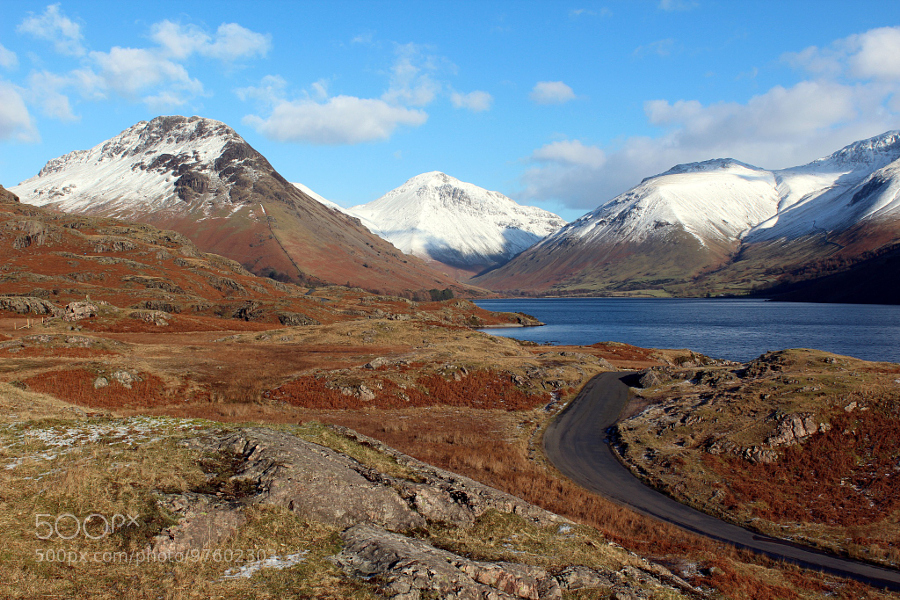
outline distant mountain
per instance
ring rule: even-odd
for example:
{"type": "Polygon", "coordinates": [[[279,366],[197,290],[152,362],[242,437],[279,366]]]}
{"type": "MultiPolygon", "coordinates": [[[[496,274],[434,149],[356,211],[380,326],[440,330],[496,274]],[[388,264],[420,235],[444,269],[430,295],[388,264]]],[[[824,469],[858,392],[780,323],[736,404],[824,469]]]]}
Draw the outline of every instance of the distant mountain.
{"type": "Polygon", "coordinates": [[[520,205],[502,194],[464,182],[440,172],[429,172],[417,176],[372,202],[342,210],[360,219],[365,226],[406,253],[443,265],[447,270],[466,277],[506,262],[517,254],[563,226],[566,222],[553,213],[534,207],[520,205]]]}
{"type": "Polygon", "coordinates": [[[145,222],[185,234],[203,250],[223,255],[238,261],[255,274],[302,283],[327,283],[344,284],[393,293],[409,293],[429,289],[461,288],[456,282],[399,251],[361,226],[358,221],[324,206],[285,180],[261,154],[248,145],[233,129],[223,123],[199,117],[166,116],[139,123],[91,149],[73,152],[49,162],[36,176],[11,189],[23,202],[75,213],[123,218],[145,222]]]}
{"type": "Polygon", "coordinates": [[[900,239],[900,132],[894,131],[849,145],[831,155],[802,166],[771,172],[729,158],[681,165],[648,179],[555,233],[506,264],[474,280],[489,289],[539,293],[633,294],[638,293],[685,295],[737,293],[771,285],[808,264],[826,261],[851,263],[900,239]]]}

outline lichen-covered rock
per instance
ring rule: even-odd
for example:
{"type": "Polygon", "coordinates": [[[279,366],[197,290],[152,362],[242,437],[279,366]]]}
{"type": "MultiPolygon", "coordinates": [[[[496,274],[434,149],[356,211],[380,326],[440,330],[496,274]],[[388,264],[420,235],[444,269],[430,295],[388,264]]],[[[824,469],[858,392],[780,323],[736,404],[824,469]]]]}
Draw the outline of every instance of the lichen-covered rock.
{"type": "Polygon", "coordinates": [[[4,310],[14,312],[21,314],[30,314],[59,316],[64,314],[64,310],[57,307],[49,301],[33,297],[27,297],[8,296],[4,297],[0,297],[0,310],[4,310]]]}
{"type": "Polygon", "coordinates": [[[562,598],[562,592],[556,580],[540,567],[507,563],[489,563],[474,561],[434,547],[422,540],[407,537],[364,524],[359,524],[344,531],[341,536],[345,546],[335,560],[347,573],[364,578],[377,578],[385,595],[390,598],[409,600],[421,598],[424,593],[450,599],[468,600],[521,598],[530,600],[562,598]]]}
{"type": "Polygon", "coordinates": [[[179,518],[179,523],[165,529],[152,540],[149,548],[156,556],[176,558],[179,553],[186,553],[192,550],[214,547],[217,543],[234,533],[246,520],[238,503],[231,501],[224,501],[211,496],[195,493],[165,495],[157,501],[168,513],[179,518]]]}
{"type": "Polygon", "coordinates": [[[251,428],[229,435],[215,443],[218,450],[229,450],[240,456],[242,463],[235,477],[252,483],[259,491],[252,502],[283,506],[308,518],[332,525],[347,526],[362,522],[374,523],[392,530],[406,530],[425,525],[425,520],[404,501],[397,492],[383,482],[369,480],[361,474],[367,468],[347,456],[289,434],[260,428],[251,428]]]}

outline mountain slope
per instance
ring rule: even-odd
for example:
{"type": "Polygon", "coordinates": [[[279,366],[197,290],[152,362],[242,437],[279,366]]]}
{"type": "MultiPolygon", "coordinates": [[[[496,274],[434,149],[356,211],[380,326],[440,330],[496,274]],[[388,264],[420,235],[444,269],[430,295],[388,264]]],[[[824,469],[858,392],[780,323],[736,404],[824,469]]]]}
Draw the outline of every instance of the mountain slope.
{"type": "Polygon", "coordinates": [[[347,209],[346,213],[359,217],[364,225],[405,252],[470,275],[505,262],[517,254],[565,225],[565,221],[556,215],[535,207],[522,206],[505,196],[459,180],[439,172],[429,172],[417,176],[373,202],[347,209]]]}
{"type": "Polygon", "coordinates": [[[77,151],[50,161],[37,176],[11,189],[24,202],[74,213],[132,219],[183,233],[203,250],[234,258],[253,273],[301,283],[337,283],[408,295],[426,289],[462,288],[416,259],[407,257],[344,214],[330,210],[289,183],[264,158],[225,123],[197,117],[168,116],[142,122],[90,150],[77,151]]]}
{"type": "Polygon", "coordinates": [[[779,276],[820,260],[853,261],[900,238],[900,131],[857,142],[808,165],[770,172],[728,158],[677,166],[645,181],[557,232],[503,266],[474,280],[480,285],[497,290],[517,290],[534,293],[642,293],[682,295],[736,293],[773,284],[779,276]]]}

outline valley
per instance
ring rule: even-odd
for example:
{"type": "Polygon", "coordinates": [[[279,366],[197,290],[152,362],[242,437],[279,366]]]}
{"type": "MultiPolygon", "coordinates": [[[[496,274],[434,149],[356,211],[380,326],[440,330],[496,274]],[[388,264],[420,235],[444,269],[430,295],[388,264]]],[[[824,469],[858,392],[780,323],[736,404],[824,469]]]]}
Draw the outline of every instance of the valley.
{"type": "Polygon", "coordinates": [[[545,427],[595,374],[623,369],[686,369],[685,351],[644,349],[613,342],[582,346],[548,346],[489,336],[472,327],[540,324],[524,313],[489,313],[467,300],[417,301],[338,286],[305,287],[255,277],[236,262],[203,252],[187,239],[149,226],[103,218],[68,215],[26,205],[8,195],[0,208],[4,295],[0,303],[0,399],[3,403],[3,501],[0,512],[16,560],[3,567],[4,595],[21,598],[50,593],[118,597],[126,580],[132,593],[240,597],[249,592],[275,598],[289,588],[314,597],[376,597],[415,585],[437,590],[438,580],[413,580],[376,558],[387,551],[426,570],[438,568],[459,585],[527,598],[538,585],[540,597],[583,597],[590,594],[680,597],[780,597],[815,598],[823,588],[840,598],[888,597],[861,584],[772,563],[631,512],[585,490],[557,472],[543,457],[540,440],[545,427]],[[319,512],[339,499],[302,504],[303,494],[264,495],[284,484],[260,476],[257,453],[277,444],[276,462],[317,460],[315,469],[362,464],[333,475],[374,487],[359,498],[399,491],[416,510],[403,518],[422,523],[415,539],[397,535],[408,527],[372,516],[337,521],[319,512]],[[45,543],[34,537],[33,523],[16,516],[36,512],[53,515],[131,514],[141,526],[111,536],[45,543]],[[69,553],[148,553],[165,551],[230,553],[231,561],[68,562],[69,553]],[[203,537],[212,517],[226,536],[203,537]],[[259,574],[250,579],[229,576],[243,567],[259,574]]]}

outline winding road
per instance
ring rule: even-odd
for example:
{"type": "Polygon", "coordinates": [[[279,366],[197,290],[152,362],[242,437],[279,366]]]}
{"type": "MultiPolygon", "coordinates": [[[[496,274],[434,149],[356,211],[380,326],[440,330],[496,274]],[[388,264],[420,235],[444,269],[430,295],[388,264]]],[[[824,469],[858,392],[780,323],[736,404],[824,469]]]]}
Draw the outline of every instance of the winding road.
{"type": "Polygon", "coordinates": [[[839,557],[786,541],[759,534],[723,521],[682,504],[645,485],[620,463],[606,442],[606,430],[617,420],[629,397],[629,387],[622,381],[629,373],[602,373],[591,380],[582,391],[550,425],[544,435],[544,450],[550,461],[565,475],[583,487],[638,512],[676,525],[693,532],[808,568],[854,579],[881,588],[900,590],[900,571],[839,557]]]}

